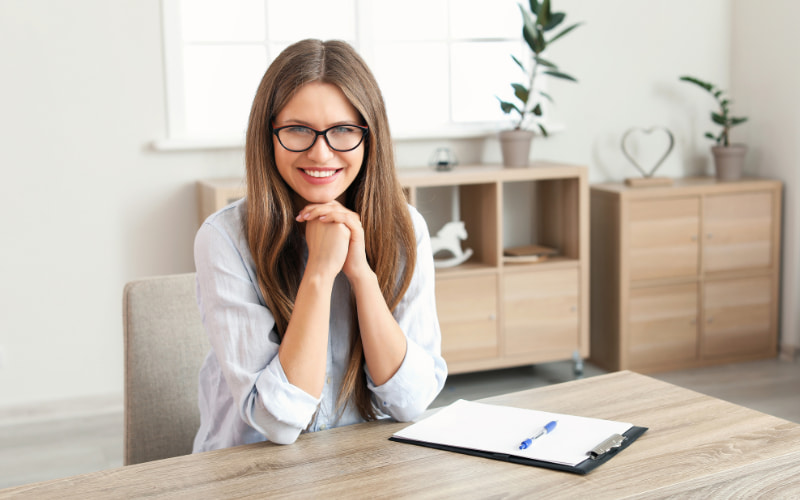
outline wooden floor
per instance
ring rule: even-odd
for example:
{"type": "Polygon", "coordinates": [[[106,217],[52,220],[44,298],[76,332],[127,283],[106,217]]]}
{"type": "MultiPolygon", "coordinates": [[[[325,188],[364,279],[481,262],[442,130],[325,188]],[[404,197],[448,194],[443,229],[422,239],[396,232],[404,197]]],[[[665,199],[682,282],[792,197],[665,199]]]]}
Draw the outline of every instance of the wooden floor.
{"type": "MultiPolygon", "coordinates": [[[[76,402],[51,408],[0,410],[0,488],[122,466],[122,438],[123,420],[121,402],[116,398],[99,398],[94,400],[76,402]]],[[[762,361],[651,375],[656,378],[786,419],[800,423],[800,362],[762,361]]],[[[436,407],[448,404],[457,399],[476,399],[571,380],[574,376],[571,362],[559,362],[502,370],[451,376],[442,392],[432,406],[436,407]]],[[[583,376],[589,377],[606,372],[586,363],[583,376]]]]}

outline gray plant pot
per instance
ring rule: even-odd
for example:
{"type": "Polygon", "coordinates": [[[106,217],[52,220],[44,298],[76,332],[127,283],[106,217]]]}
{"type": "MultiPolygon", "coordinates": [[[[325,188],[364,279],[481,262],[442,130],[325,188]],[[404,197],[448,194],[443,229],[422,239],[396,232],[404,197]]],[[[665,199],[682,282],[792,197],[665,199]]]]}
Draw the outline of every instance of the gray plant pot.
{"type": "Polygon", "coordinates": [[[716,178],[720,181],[735,181],[742,177],[745,156],[747,151],[747,146],[740,144],[732,144],[726,147],[724,146],[715,146],[711,147],[714,160],[716,178]]]}
{"type": "Polygon", "coordinates": [[[531,130],[510,130],[500,131],[499,136],[504,166],[511,167],[527,167],[529,164],[529,159],[531,144],[534,134],[531,130]]]}

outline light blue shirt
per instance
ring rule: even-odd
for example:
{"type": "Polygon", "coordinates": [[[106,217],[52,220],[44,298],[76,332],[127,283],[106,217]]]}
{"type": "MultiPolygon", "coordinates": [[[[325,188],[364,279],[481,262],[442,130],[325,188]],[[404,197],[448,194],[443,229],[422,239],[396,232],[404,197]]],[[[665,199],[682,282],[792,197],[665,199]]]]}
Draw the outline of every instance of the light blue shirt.
{"type": "MultiPolygon", "coordinates": [[[[351,403],[339,416],[336,409],[336,400],[348,361],[349,335],[352,320],[350,286],[345,274],[340,273],[335,280],[332,295],[325,385],[321,397],[317,399],[289,382],[278,357],[279,339],[273,328],[275,323],[257,284],[255,269],[243,229],[247,204],[242,199],[209,217],[198,231],[195,241],[195,256],[198,301],[203,323],[212,347],[199,372],[199,404],[201,424],[194,441],[194,453],[267,440],[279,443],[292,443],[303,430],[315,431],[364,421],[351,403]]],[[[446,363],[441,356],[441,335],[435,306],[433,261],[428,230],[423,218],[414,208],[409,206],[417,242],[417,263],[409,288],[392,314],[407,337],[407,350],[400,369],[385,383],[377,387],[367,373],[368,385],[374,403],[382,415],[407,422],[422,413],[442,389],[447,373],[446,363]]]]}

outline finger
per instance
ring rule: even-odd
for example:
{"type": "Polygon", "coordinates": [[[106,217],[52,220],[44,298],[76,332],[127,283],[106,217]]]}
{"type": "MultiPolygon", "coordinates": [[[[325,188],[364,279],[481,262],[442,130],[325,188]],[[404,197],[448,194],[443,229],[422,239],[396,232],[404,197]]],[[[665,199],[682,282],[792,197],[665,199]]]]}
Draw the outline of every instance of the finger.
{"type": "Polygon", "coordinates": [[[336,223],[340,223],[346,225],[351,232],[363,233],[363,230],[359,215],[353,212],[346,210],[333,210],[319,215],[318,220],[323,222],[336,223]]]}
{"type": "Polygon", "coordinates": [[[317,222],[326,224],[340,224],[346,227],[350,235],[350,240],[359,244],[363,244],[364,238],[364,234],[359,215],[346,209],[338,210],[326,210],[322,212],[313,211],[309,214],[311,218],[306,223],[317,222]]]}
{"type": "Polygon", "coordinates": [[[335,202],[329,202],[331,203],[319,204],[310,204],[303,208],[297,215],[296,220],[300,221],[309,220],[313,218],[317,218],[322,215],[338,208],[345,208],[335,202]]]}
{"type": "Polygon", "coordinates": [[[355,218],[354,220],[360,221],[360,217],[357,214],[338,204],[324,204],[305,207],[298,216],[297,220],[301,222],[316,219],[329,221],[335,219],[336,222],[344,222],[344,218],[355,218]]]}

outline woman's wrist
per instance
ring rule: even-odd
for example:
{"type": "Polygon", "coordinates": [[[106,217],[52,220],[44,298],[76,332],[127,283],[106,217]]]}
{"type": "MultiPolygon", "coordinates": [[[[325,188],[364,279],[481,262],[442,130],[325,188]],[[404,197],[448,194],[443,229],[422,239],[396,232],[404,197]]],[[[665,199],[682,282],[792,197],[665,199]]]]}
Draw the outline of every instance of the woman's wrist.
{"type": "Polygon", "coordinates": [[[335,279],[338,272],[325,271],[318,269],[311,269],[307,267],[303,274],[302,281],[314,286],[316,289],[323,290],[332,290],[335,279]]]}
{"type": "Polygon", "coordinates": [[[366,286],[377,285],[378,283],[377,276],[373,270],[368,266],[364,266],[364,269],[352,273],[346,274],[352,289],[357,292],[360,289],[366,286]]]}

